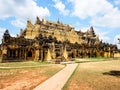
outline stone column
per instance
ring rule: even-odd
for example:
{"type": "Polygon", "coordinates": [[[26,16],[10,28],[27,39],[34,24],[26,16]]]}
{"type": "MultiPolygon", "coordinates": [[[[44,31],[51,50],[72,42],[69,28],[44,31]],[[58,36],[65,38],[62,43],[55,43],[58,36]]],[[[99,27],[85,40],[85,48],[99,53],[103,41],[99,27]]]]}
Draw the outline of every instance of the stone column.
{"type": "Polygon", "coordinates": [[[43,49],[42,47],[40,51],[41,51],[41,61],[44,61],[43,52],[44,54],[43,49]]]}
{"type": "Polygon", "coordinates": [[[8,50],[8,57],[10,57],[10,50],[8,50]]]}
{"type": "Polygon", "coordinates": [[[12,58],[14,55],[13,54],[13,50],[11,50],[11,54],[12,58]]]}
{"type": "Polygon", "coordinates": [[[24,58],[26,61],[27,57],[27,50],[25,48],[24,54],[24,58]]]}
{"type": "Polygon", "coordinates": [[[16,55],[15,55],[18,59],[18,50],[15,50],[16,55]]]}
{"type": "Polygon", "coordinates": [[[21,59],[21,50],[20,48],[19,55],[21,59]]]}
{"type": "Polygon", "coordinates": [[[23,58],[23,48],[21,51],[21,58],[23,58]]]}
{"type": "Polygon", "coordinates": [[[68,54],[65,46],[64,50],[63,55],[66,61],[68,60],[68,54]]]}
{"type": "Polygon", "coordinates": [[[39,58],[39,53],[40,53],[38,48],[35,52],[35,60],[37,60],[38,62],[39,58]]]}
{"type": "Polygon", "coordinates": [[[8,50],[7,52],[7,47],[3,47],[2,49],[2,53],[0,62],[5,62],[5,61],[7,58],[7,54],[8,50]]]}
{"type": "Polygon", "coordinates": [[[46,60],[49,61],[47,62],[51,61],[52,57],[51,59],[51,53],[49,49],[48,48],[46,60]]]}

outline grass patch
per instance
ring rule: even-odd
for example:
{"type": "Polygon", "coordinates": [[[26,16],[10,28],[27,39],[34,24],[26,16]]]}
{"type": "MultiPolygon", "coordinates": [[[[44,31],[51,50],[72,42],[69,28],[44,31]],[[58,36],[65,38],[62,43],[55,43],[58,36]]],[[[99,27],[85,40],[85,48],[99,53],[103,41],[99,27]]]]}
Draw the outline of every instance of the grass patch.
{"type": "Polygon", "coordinates": [[[41,62],[31,61],[27,61],[25,62],[10,62],[4,63],[0,63],[0,70],[5,70],[3,69],[7,70],[5,69],[10,69],[23,68],[31,68],[38,67],[42,65],[47,65],[51,63],[49,62],[41,62]]]}
{"type": "Polygon", "coordinates": [[[116,58],[104,57],[92,57],[90,58],[76,58],[75,62],[78,63],[93,62],[105,61],[116,60],[120,60],[120,58],[116,58]]]}
{"type": "Polygon", "coordinates": [[[64,86],[63,90],[119,90],[120,86],[119,84],[120,82],[120,77],[118,76],[120,71],[120,61],[118,60],[112,60],[112,61],[96,62],[83,63],[79,64],[79,65],[77,69],[74,74],[67,83],[65,87],[64,86]]]}

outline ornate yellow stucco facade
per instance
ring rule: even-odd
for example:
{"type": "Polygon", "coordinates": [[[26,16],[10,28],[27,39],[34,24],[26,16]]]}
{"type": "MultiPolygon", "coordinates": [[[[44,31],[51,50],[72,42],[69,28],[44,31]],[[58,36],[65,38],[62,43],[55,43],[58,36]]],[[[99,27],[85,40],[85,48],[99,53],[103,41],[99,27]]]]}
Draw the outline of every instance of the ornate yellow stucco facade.
{"type": "Polygon", "coordinates": [[[18,37],[11,37],[8,30],[6,30],[3,36],[2,43],[0,46],[0,55],[2,62],[11,61],[20,61],[27,60],[54,61],[67,61],[72,59],[73,58],[95,57],[113,57],[119,52],[116,45],[109,44],[107,43],[103,43],[103,42],[99,40],[99,38],[95,33],[93,27],[90,27],[86,32],[76,31],[73,26],[61,23],[59,20],[56,22],[49,21],[44,19],[40,20],[37,16],[35,24],[32,24],[30,20],[27,21],[26,29],[25,30],[21,30],[19,35],[16,36],[18,37]]]}
{"type": "Polygon", "coordinates": [[[56,37],[58,41],[62,41],[62,42],[67,40],[71,42],[72,43],[78,42],[79,44],[81,41],[81,39],[73,27],[69,25],[63,24],[58,21],[57,23],[51,21],[47,21],[43,19],[42,20],[41,22],[37,16],[37,19],[34,25],[28,20],[27,23],[27,27],[25,31],[25,38],[29,39],[33,39],[41,34],[44,36],[48,37],[49,36],[56,37]]]}

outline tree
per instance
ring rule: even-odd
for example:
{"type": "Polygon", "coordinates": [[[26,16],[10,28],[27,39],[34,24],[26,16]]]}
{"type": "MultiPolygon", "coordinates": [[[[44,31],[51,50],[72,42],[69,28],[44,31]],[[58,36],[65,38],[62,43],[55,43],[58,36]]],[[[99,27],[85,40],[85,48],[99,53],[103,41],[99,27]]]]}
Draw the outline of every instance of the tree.
{"type": "Polygon", "coordinates": [[[117,39],[119,40],[118,44],[120,44],[120,38],[117,39]]]}

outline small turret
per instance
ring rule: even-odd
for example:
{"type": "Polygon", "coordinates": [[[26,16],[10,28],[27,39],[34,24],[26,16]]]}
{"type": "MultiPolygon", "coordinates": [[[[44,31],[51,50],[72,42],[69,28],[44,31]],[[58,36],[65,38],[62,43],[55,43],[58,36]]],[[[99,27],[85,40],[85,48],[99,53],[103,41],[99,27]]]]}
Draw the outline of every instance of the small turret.
{"type": "Polygon", "coordinates": [[[35,24],[40,24],[41,22],[38,16],[37,15],[35,24]]]}
{"type": "Polygon", "coordinates": [[[95,35],[95,33],[93,27],[91,25],[89,32],[90,35],[94,37],[95,35]]]}
{"type": "Polygon", "coordinates": [[[60,23],[59,18],[58,19],[57,23],[60,23]]]}
{"type": "Polygon", "coordinates": [[[10,39],[10,35],[8,30],[6,30],[3,36],[2,42],[4,43],[5,42],[9,39],[10,39]]]}
{"type": "Polygon", "coordinates": [[[25,33],[26,32],[22,29],[20,29],[20,35],[17,36],[22,37],[24,37],[25,33]]]}
{"type": "Polygon", "coordinates": [[[28,18],[27,23],[27,29],[32,29],[34,26],[28,18]]]}

